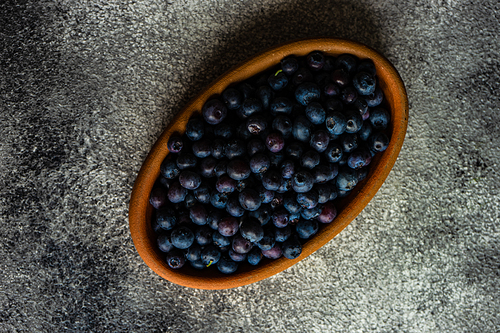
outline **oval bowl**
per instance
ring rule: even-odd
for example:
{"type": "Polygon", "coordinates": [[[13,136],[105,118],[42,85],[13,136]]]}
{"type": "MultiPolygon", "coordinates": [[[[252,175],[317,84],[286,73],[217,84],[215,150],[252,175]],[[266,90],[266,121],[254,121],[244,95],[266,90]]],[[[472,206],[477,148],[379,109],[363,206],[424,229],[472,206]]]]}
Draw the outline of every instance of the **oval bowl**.
{"type": "Polygon", "coordinates": [[[385,57],[369,47],[354,41],[328,38],[313,38],[293,41],[264,51],[234,67],[218,78],[205,88],[176,115],[154,145],[142,166],[139,172],[132,191],[129,207],[129,227],[134,244],[140,256],[153,271],[170,282],[187,287],[202,289],[226,289],[242,286],[259,281],[283,271],[310,255],[336,236],[358,215],[374,196],[384,182],[395,162],[402,146],[406,132],[408,119],[408,102],[405,87],[397,71],[385,57]],[[226,87],[249,78],[277,64],[287,55],[304,56],[315,50],[321,51],[328,55],[336,56],[345,53],[350,53],[361,59],[370,58],[375,64],[380,85],[385,97],[385,107],[391,112],[391,123],[388,130],[391,135],[391,141],[385,152],[377,154],[370,165],[368,176],[353,189],[351,193],[336,204],[338,215],[332,223],[320,226],[319,232],[304,244],[302,253],[298,258],[291,260],[283,257],[276,260],[262,259],[260,266],[241,265],[235,274],[225,275],[215,270],[198,271],[186,266],[179,270],[170,269],[164,260],[162,253],[156,248],[156,237],[151,225],[152,207],[149,203],[149,195],[160,172],[160,164],[168,154],[167,142],[172,132],[184,133],[186,124],[193,113],[199,113],[205,101],[216,95],[220,95],[226,87]]]}

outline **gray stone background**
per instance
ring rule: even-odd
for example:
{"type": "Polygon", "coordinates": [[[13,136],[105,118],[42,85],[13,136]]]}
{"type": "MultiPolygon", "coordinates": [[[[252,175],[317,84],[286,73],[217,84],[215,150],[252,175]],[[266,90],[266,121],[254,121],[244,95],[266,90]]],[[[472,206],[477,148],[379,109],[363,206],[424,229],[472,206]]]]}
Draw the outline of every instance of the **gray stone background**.
{"type": "Polygon", "coordinates": [[[223,0],[219,1],[111,0],[2,0],[0,10],[0,332],[500,332],[499,171],[500,149],[500,5],[498,1],[438,0],[417,1],[337,0],[223,0]],[[363,212],[342,233],[306,260],[267,280],[233,290],[203,291],[180,287],[160,278],[144,264],[133,246],[128,227],[128,203],[135,177],[151,146],[176,112],[204,86],[235,64],[265,48],[291,39],[320,35],[353,39],[371,46],[388,57],[398,69],[406,85],[411,106],[407,138],[397,162],[384,185],[363,212]]]}

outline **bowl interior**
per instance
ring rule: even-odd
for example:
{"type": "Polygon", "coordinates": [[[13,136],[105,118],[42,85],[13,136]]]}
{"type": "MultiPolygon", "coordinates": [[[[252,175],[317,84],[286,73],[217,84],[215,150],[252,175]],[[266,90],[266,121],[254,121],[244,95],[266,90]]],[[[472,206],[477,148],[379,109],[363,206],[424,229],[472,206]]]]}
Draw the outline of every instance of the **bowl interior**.
{"type": "Polygon", "coordinates": [[[386,178],[395,162],[403,143],[408,121],[408,103],[405,89],[399,74],[387,59],[369,47],[352,41],[327,38],[317,38],[296,41],[281,45],[265,51],[233,68],[217,79],[192,100],[177,114],[152,148],[139,173],[132,192],[129,213],[129,221],[131,233],[135,246],[142,258],[151,269],[164,278],[176,284],[199,289],[224,289],[237,287],[261,280],[278,273],[298,262],[314,252],[334,237],[356,217],[376,193],[386,178]],[[199,113],[205,101],[214,96],[219,95],[230,85],[243,81],[269,68],[279,64],[280,60],[289,55],[304,56],[315,50],[321,51],[328,55],[337,56],[344,53],[350,53],[361,59],[370,58],[375,64],[380,86],[384,93],[384,106],[391,114],[391,121],[388,131],[392,137],[388,149],[376,155],[369,166],[369,173],[365,180],[359,183],[351,193],[336,204],[338,216],[332,223],[320,226],[319,232],[304,244],[302,254],[294,260],[283,258],[275,260],[264,259],[259,266],[255,267],[248,264],[241,264],[236,273],[231,275],[225,275],[215,270],[207,270],[199,271],[186,266],[179,270],[170,269],[164,259],[164,254],[156,247],[156,236],[151,226],[151,220],[153,209],[149,202],[149,195],[160,172],[160,164],[168,154],[167,141],[173,132],[183,133],[188,120],[193,113],[199,113]]]}

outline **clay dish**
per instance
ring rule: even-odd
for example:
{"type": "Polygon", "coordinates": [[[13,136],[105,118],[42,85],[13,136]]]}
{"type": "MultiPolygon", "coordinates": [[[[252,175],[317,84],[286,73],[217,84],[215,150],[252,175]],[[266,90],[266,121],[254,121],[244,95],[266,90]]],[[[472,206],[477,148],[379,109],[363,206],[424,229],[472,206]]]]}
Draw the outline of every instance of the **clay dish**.
{"type": "Polygon", "coordinates": [[[362,44],[347,40],[327,38],[316,38],[294,41],[271,48],[260,53],[231,69],[211,83],[184,107],[174,118],[155,143],[140,170],[134,185],[129,206],[129,223],[132,239],[139,254],[147,265],[160,276],[176,284],[192,288],[207,289],[227,289],[250,284],[277,274],[310,255],[336,236],[360,213],[378,191],[395,163],[403,143],[406,132],[408,119],[408,102],[405,87],[397,71],[386,58],[374,50],[362,44]],[[370,170],[366,179],[359,183],[351,193],[337,204],[338,216],[331,224],[321,225],[318,233],[305,243],[302,254],[298,258],[293,260],[282,258],[275,260],[263,259],[258,267],[247,264],[240,266],[235,274],[225,275],[216,270],[206,270],[200,271],[193,269],[187,265],[179,270],[170,269],[164,260],[161,252],[157,249],[156,238],[151,226],[151,216],[153,209],[149,202],[149,195],[160,172],[160,164],[169,152],[167,148],[167,142],[171,134],[176,132],[183,133],[188,120],[193,113],[199,113],[205,101],[214,96],[221,94],[226,87],[245,80],[277,64],[287,55],[304,56],[315,50],[321,51],[328,55],[336,56],[345,53],[350,53],[361,59],[371,58],[376,67],[379,84],[385,95],[385,107],[391,112],[391,123],[388,129],[391,135],[390,145],[385,152],[377,154],[370,165],[370,170]]]}

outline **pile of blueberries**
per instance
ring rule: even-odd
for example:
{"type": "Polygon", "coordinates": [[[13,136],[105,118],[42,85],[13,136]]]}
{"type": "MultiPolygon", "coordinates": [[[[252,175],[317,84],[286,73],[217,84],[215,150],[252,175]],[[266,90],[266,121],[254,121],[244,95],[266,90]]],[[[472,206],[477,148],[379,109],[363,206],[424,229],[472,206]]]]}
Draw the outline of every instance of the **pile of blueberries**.
{"type": "Polygon", "coordinates": [[[221,95],[207,101],[199,114],[194,114],[188,121],[185,133],[172,135],[168,142],[169,154],[162,163],[159,177],[150,195],[150,202],[155,209],[152,218],[153,229],[156,233],[158,247],[165,255],[165,260],[171,268],[178,269],[188,264],[197,269],[215,266],[221,273],[234,273],[242,262],[257,266],[263,257],[273,259],[284,257],[294,259],[301,254],[303,244],[317,232],[321,224],[331,223],[337,215],[335,200],[346,196],[368,173],[367,169],[375,153],[385,151],[390,141],[385,131],[390,122],[390,114],[381,104],[385,98],[377,82],[375,67],[372,61],[345,54],[334,58],[316,50],[305,57],[286,57],[277,67],[224,90],[221,95]]]}

